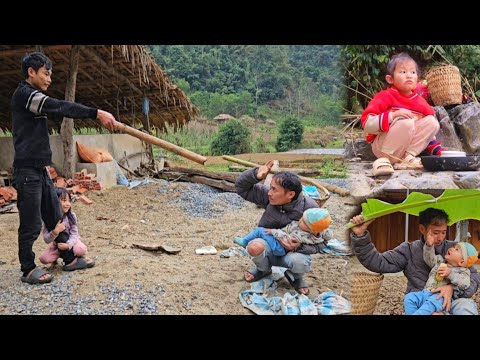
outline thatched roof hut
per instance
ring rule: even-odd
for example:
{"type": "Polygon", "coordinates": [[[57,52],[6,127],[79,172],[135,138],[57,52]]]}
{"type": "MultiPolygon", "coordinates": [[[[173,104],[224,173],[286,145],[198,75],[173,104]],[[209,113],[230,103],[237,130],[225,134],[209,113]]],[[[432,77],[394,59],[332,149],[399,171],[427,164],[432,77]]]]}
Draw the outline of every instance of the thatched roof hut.
{"type": "MultiPolygon", "coordinates": [[[[43,45],[43,52],[52,60],[53,66],[52,84],[46,93],[60,99],[64,99],[69,75],[72,49],[76,46],[78,53],[78,68],[76,81],[75,100],[82,104],[111,112],[117,120],[132,126],[144,123],[146,118],[142,111],[145,97],[149,99],[149,125],[164,130],[166,123],[175,127],[181,127],[193,117],[198,116],[198,111],[192,104],[181,89],[175,86],[157,64],[145,46],[137,45],[43,45]]],[[[11,130],[10,98],[22,78],[21,69],[21,60],[25,53],[35,51],[35,45],[0,45],[0,130],[11,130]]],[[[100,128],[99,122],[92,120],[75,120],[75,128],[100,128]]],[[[51,121],[50,130],[59,126],[51,121]]]]}
{"type": "Polygon", "coordinates": [[[215,121],[220,122],[225,122],[231,119],[234,119],[234,117],[228,114],[220,114],[215,117],[214,118],[215,121]]]}

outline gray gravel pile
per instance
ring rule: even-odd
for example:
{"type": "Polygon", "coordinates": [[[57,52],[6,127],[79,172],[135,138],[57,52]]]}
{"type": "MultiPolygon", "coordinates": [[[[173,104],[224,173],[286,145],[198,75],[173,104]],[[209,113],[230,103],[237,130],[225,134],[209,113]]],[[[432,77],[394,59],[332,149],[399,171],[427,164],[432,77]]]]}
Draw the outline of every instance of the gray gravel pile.
{"type": "Polygon", "coordinates": [[[323,182],[327,184],[333,185],[344,189],[348,189],[348,179],[344,178],[325,178],[321,179],[318,179],[318,181],[323,182]]]}
{"type": "MultiPolygon", "coordinates": [[[[205,185],[193,183],[182,183],[185,185],[185,189],[182,194],[173,200],[172,203],[176,204],[182,208],[187,213],[192,216],[205,218],[218,217],[222,216],[225,211],[233,209],[240,209],[244,207],[247,202],[235,193],[227,192],[205,185]]],[[[341,179],[328,178],[324,179],[319,179],[319,181],[347,189],[347,179],[341,179]]]]}
{"type": "Polygon", "coordinates": [[[98,313],[108,315],[131,313],[144,315],[149,314],[156,314],[158,310],[157,305],[160,298],[165,294],[165,290],[160,286],[153,290],[144,290],[141,283],[137,282],[133,285],[127,284],[125,288],[119,288],[115,285],[105,286],[100,286],[100,291],[106,297],[98,302],[103,309],[98,313]]]}
{"type": "Polygon", "coordinates": [[[235,193],[226,192],[206,185],[191,183],[185,183],[185,191],[172,202],[179,206],[188,214],[195,217],[211,218],[212,217],[220,217],[225,211],[233,209],[242,209],[245,205],[245,200],[235,193]]]}
{"type": "Polygon", "coordinates": [[[158,305],[166,291],[159,285],[153,290],[142,290],[142,284],[137,282],[131,285],[127,284],[124,289],[113,285],[99,285],[100,295],[94,296],[83,296],[75,294],[78,287],[72,274],[61,276],[57,276],[52,283],[39,286],[33,286],[21,283],[17,280],[14,285],[0,292],[0,308],[2,313],[28,315],[38,314],[77,315],[90,315],[155,314],[159,313],[158,305]]]}

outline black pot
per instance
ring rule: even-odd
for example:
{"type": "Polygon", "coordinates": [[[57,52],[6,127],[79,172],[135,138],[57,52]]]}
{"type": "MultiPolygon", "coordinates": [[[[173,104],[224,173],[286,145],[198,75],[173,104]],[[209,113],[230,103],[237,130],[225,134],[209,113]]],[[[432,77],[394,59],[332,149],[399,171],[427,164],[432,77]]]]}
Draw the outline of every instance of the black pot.
{"type": "Polygon", "coordinates": [[[462,157],[452,157],[430,156],[422,156],[421,159],[423,165],[426,170],[431,171],[474,171],[480,169],[480,156],[476,155],[469,155],[462,157]]]}

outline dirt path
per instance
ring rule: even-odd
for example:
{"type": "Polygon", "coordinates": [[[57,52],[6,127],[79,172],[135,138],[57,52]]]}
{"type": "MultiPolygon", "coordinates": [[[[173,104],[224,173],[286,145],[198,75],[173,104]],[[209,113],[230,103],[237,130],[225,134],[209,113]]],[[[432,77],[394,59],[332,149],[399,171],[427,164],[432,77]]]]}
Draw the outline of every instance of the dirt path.
{"type": "MultiPolygon", "coordinates": [[[[231,248],[233,237],[245,234],[255,226],[263,210],[245,201],[233,193],[221,193],[201,185],[184,183],[170,183],[160,180],[155,183],[132,189],[117,187],[100,192],[90,192],[89,197],[95,202],[89,206],[79,203],[72,205],[79,219],[80,234],[89,248],[89,254],[98,262],[94,268],[70,273],[64,272],[57,266],[53,271],[56,285],[71,286],[75,299],[91,296],[96,300],[89,300],[89,306],[94,312],[121,313],[129,314],[142,313],[142,301],[150,303],[155,314],[251,314],[239,302],[238,293],[250,287],[243,279],[243,271],[253,263],[246,257],[222,258],[218,255],[195,255],[195,249],[207,245],[213,245],[220,251],[231,248]],[[181,248],[179,255],[169,255],[159,252],[154,253],[131,247],[134,242],[165,244],[181,248]],[[111,300],[112,292],[129,298],[130,304],[120,306],[111,300]],[[135,289],[142,293],[143,297],[133,298],[130,293],[135,289]]],[[[32,288],[21,283],[17,251],[18,214],[0,214],[0,250],[1,270],[0,290],[6,292],[20,292],[27,297],[36,296],[32,288]]],[[[321,291],[330,290],[341,292],[346,290],[345,276],[348,262],[344,258],[325,255],[314,255],[313,270],[305,277],[312,287],[311,299],[321,291]]],[[[339,239],[343,236],[342,226],[344,222],[341,209],[345,208],[345,199],[334,195],[327,203],[329,211],[334,215],[334,231],[339,239]]],[[[17,313],[18,304],[0,298],[0,314],[17,313]]],[[[46,245],[41,238],[34,243],[34,250],[38,257],[46,245]]],[[[39,313],[55,313],[55,309],[45,306],[39,313]]],[[[291,290],[290,285],[282,279],[279,286],[291,290]]]]}
{"type": "MultiPolygon", "coordinates": [[[[33,287],[21,283],[17,251],[18,214],[0,214],[0,314],[34,313],[39,314],[75,313],[100,314],[252,314],[242,306],[237,295],[250,286],[243,279],[243,271],[253,263],[246,257],[222,258],[218,255],[195,255],[195,248],[213,244],[220,252],[232,246],[232,238],[247,233],[255,226],[263,210],[231,193],[223,193],[201,185],[185,183],[170,183],[160,180],[155,183],[132,189],[117,187],[100,192],[90,192],[89,197],[95,202],[89,206],[79,203],[72,205],[79,219],[80,233],[97,265],[91,269],[70,273],[62,271],[58,265],[52,272],[56,278],[51,285],[33,287]],[[168,245],[181,248],[179,255],[170,255],[160,252],[152,252],[130,247],[136,242],[168,245]],[[52,307],[52,298],[61,302],[61,307],[52,307]]],[[[305,277],[311,288],[311,300],[321,292],[331,290],[348,297],[350,271],[362,269],[354,257],[339,257],[317,253],[313,258],[313,268],[305,277]]],[[[386,275],[375,314],[403,314],[403,293],[407,280],[401,275],[386,275]]],[[[333,217],[333,232],[339,240],[346,240],[343,225],[348,218],[349,200],[333,194],[326,204],[333,217]]],[[[46,245],[39,239],[33,244],[37,258],[46,245]]],[[[283,279],[279,281],[280,291],[292,291],[291,286],[283,279]]]]}

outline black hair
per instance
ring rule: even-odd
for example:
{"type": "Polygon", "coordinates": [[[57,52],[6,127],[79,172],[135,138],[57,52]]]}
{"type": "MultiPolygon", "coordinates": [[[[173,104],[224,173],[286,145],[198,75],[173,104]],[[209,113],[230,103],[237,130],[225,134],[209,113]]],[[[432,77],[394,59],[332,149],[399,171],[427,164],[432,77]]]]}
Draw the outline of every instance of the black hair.
{"type": "Polygon", "coordinates": [[[397,64],[401,62],[409,60],[414,62],[416,66],[416,70],[419,77],[420,75],[419,67],[417,63],[411,56],[406,53],[402,52],[393,56],[390,60],[387,66],[387,74],[391,76],[393,76],[397,64]]]}
{"type": "Polygon", "coordinates": [[[28,77],[28,68],[33,68],[37,72],[41,67],[45,66],[46,69],[49,70],[52,68],[52,63],[50,59],[44,54],[39,52],[35,52],[33,53],[27,54],[23,57],[22,62],[22,73],[26,80],[28,77]]]}
{"type": "MultiPolygon", "coordinates": [[[[59,200],[60,201],[67,198],[71,200],[71,198],[69,192],[64,188],[56,188],[56,193],[59,200]]],[[[76,221],[74,216],[70,208],[68,212],[62,216],[62,220],[66,216],[71,224],[76,224],[76,221]]],[[[63,209],[62,212],[63,214],[63,209]]]]}
{"type": "Polygon", "coordinates": [[[289,191],[294,191],[295,193],[293,200],[297,199],[303,188],[299,176],[291,172],[287,171],[280,171],[273,176],[272,180],[275,180],[278,184],[284,188],[289,191]]]}
{"type": "Polygon", "coordinates": [[[419,220],[420,224],[426,228],[430,225],[440,226],[443,225],[448,225],[449,221],[449,216],[445,211],[438,209],[431,208],[427,208],[419,213],[419,220]]]}

